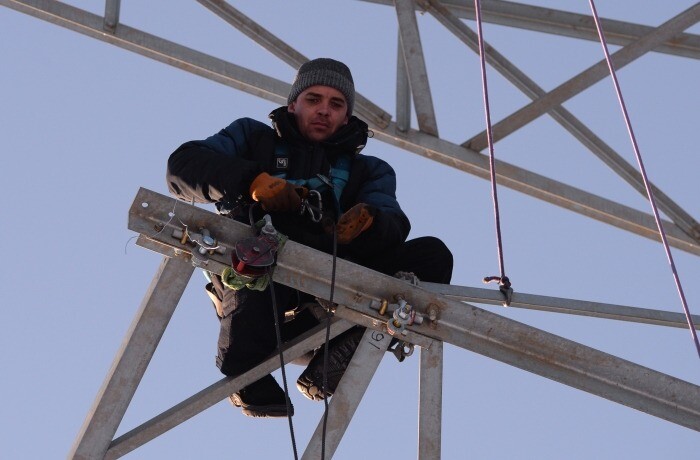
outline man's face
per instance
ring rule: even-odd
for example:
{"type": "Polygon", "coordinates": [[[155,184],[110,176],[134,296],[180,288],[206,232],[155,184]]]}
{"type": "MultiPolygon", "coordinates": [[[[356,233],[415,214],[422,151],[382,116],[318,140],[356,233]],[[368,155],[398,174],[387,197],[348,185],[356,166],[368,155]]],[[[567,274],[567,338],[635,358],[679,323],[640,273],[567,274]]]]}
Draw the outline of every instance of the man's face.
{"type": "Polygon", "coordinates": [[[307,139],[313,142],[320,142],[327,139],[348,122],[347,103],[342,93],[334,88],[317,85],[308,88],[299,95],[296,100],[289,104],[288,111],[295,115],[300,133],[307,139]]]}

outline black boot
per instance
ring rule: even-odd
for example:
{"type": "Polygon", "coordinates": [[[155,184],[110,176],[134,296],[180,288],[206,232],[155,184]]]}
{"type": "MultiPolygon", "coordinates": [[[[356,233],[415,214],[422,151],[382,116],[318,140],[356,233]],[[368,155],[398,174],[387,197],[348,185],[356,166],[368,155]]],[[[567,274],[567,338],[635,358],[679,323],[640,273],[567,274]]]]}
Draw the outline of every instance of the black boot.
{"type": "Polygon", "coordinates": [[[354,327],[330,341],[327,374],[327,388],[323,391],[324,345],[320,348],[305,370],[297,380],[297,388],[309,399],[320,401],[333,395],[357,348],[364,333],[364,328],[354,327]]]}
{"type": "MultiPolygon", "coordinates": [[[[269,418],[278,417],[288,417],[285,393],[272,376],[268,375],[249,385],[238,392],[231,395],[229,399],[232,404],[237,407],[241,407],[244,415],[252,417],[265,417],[269,418]]],[[[294,409],[290,402],[291,415],[294,415],[294,409]]]]}

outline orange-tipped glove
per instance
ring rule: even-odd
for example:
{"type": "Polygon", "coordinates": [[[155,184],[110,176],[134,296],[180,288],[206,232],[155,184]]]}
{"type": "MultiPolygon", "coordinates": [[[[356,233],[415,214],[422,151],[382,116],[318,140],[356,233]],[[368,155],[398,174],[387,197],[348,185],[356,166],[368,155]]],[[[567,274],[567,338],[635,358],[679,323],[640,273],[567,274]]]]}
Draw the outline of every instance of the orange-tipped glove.
{"type": "Polygon", "coordinates": [[[343,214],[341,216],[336,226],[337,234],[337,240],[339,244],[348,244],[372,225],[376,210],[372,207],[364,203],[359,203],[343,214]]]}
{"type": "Polygon", "coordinates": [[[264,210],[273,212],[286,211],[298,211],[301,206],[301,199],[306,193],[305,187],[296,187],[291,183],[283,179],[273,177],[264,171],[254,179],[249,189],[250,194],[253,199],[261,204],[264,210]]]}

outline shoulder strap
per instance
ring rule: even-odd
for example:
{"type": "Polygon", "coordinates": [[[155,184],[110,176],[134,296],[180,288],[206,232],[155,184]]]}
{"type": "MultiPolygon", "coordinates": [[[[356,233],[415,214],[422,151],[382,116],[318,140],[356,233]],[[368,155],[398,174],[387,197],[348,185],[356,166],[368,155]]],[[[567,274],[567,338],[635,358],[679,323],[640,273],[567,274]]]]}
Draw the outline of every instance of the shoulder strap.
{"type": "Polygon", "coordinates": [[[289,154],[289,148],[287,144],[283,142],[279,142],[275,133],[270,133],[273,135],[263,135],[258,148],[274,151],[272,169],[270,174],[275,177],[287,180],[295,185],[303,186],[316,191],[323,192],[332,187],[336,208],[340,214],[342,211],[340,204],[340,198],[349,178],[351,163],[351,155],[347,154],[338,155],[335,164],[331,165],[329,178],[318,176],[307,179],[287,179],[287,175],[290,161],[289,154]]]}

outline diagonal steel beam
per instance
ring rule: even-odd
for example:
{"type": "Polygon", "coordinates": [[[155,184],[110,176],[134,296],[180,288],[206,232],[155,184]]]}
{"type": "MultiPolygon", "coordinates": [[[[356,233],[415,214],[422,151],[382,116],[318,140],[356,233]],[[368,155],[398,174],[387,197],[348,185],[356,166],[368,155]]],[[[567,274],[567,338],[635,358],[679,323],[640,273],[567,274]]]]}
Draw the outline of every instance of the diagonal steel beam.
{"type": "Polygon", "coordinates": [[[150,286],[118,352],[90,411],[71,450],[69,458],[80,460],[103,458],[156,349],[194,270],[192,264],[181,258],[164,258],[150,286]]]}
{"type": "MultiPolygon", "coordinates": [[[[223,0],[196,0],[201,4],[233,26],[296,70],[309,59],[247,16],[223,0]]],[[[355,111],[362,117],[380,126],[386,126],[391,121],[391,116],[358,92],[356,92],[355,111]]]]}
{"type": "Polygon", "coordinates": [[[5,6],[85,35],[204,77],[231,87],[279,104],[287,103],[283,95],[289,93],[290,85],[262,74],[228,62],[119,23],[114,33],[106,34],[102,28],[103,17],[58,1],[50,0],[0,0],[0,5],[5,6]]]}
{"type": "Polygon", "coordinates": [[[211,11],[244,34],[255,41],[264,48],[295,69],[308,60],[308,58],[287,44],[256,22],[223,0],[196,0],[202,5],[211,11]]]}
{"type": "Polygon", "coordinates": [[[389,334],[367,329],[364,334],[351,360],[345,373],[329,403],[325,442],[323,438],[323,429],[324,421],[322,416],[302,456],[302,460],[314,460],[320,458],[332,458],[364,395],[390,343],[392,338],[389,334]]]}
{"type": "MultiPolygon", "coordinates": [[[[169,409],[120,436],[112,441],[106,454],[105,459],[115,459],[123,456],[225,399],[233,393],[279,368],[279,356],[275,353],[253,369],[237,377],[225,377],[169,409]]],[[[306,352],[319,346],[325,341],[326,329],[325,325],[320,325],[286,344],[284,348],[284,355],[287,362],[291,361],[301,356],[306,352]]],[[[331,338],[352,327],[352,323],[334,320],[331,326],[331,338]]]]}
{"type": "MultiPolygon", "coordinates": [[[[50,0],[0,0],[0,6],[5,6],[38,18],[142,55],[272,102],[281,105],[285,104],[291,85],[265,75],[133,28],[120,24],[113,33],[105,34],[103,28],[103,17],[58,1],[50,0]]],[[[387,126],[392,116],[370,103],[363,106],[363,98],[359,97],[356,103],[356,112],[369,122],[377,126],[387,126]]]]}
{"type": "Polygon", "coordinates": [[[395,7],[399,26],[400,42],[406,67],[420,131],[430,135],[438,136],[438,129],[423,51],[417,21],[415,15],[415,9],[413,0],[396,1],[395,7]]]}
{"type": "MultiPolygon", "coordinates": [[[[377,309],[382,299],[393,299],[398,293],[425,318],[423,322],[408,327],[410,333],[446,342],[536,374],[695,430],[700,431],[700,386],[678,379],[561,337],[429,291],[393,277],[387,276],[339,258],[336,262],[336,282],[334,286],[334,301],[371,319],[376,326],[386,325],[387,317],[379,315],[377,309]]],[[[333,257],[289,240],[278,254],[275,281],[322,298],[329,296],[333,257]]],[[[145,235],[152,235],[154,226],[164,229],[150,238],[182,251],[192,251],[172,236],[175,226],[168,214],[173,208],[173,199],[141,188],[129,212],[129,229],[145,235]]],[[[239,239],[249,235],[249,227],[197,207],[183,204],[175,211],[179,222],[211,229],[221,245],[231,249],[239,239]]],[[[215,253],[209,257],[225,264],[228,260],[227,256],[215,253]]]]}
{"type": "MultiPolygon", "coordinates": [[[[535,119],[601,80],[609,74],[606,60],[601,61],[529,104],[492,126],[493,136],[493,142],[500,140],[535,119]]],[[[616,69],[620,69],[626,65],[650,51],[656,46],[664,41],[672,38],[685,29],[700,21],[700,3],[698,3],[663,24],[650,33],[614,53],[611,57],[616,69]]],[[[462,144],[479,152],[488,146],[485,130],[462,144]]]]}
{"type": "MultiPolygon", "coordinates": [[[[481,2],[482,8],[482,21],[517,28],[599,42],[596,28],[591,16],[559,10],[513,2],[497,0],[485,0],[481,2]]],[[[610,19],[601,19],[603,27],[606,31],[606,38],[609,43],[622,46],[627,45],[653,31],[653,27],[610,19]]],[[[657,47],[652,51],[690,58],[700,59],[700,35],[682,33],[657,47]]],[[[462,0],[441,0],[441,3],[460,19],[475,20],[474,3],[462,0]]],[[[370,3],[394,6],[394,0],[361,0],[370,3]]]]}
{"type": "MultiPolygon", "coordinates": [[[[542,200],[651,239],[659,241],[658,231],[653,216],[604,198],[496,159],[497,180],[498,184],[529,195],[542,200]]],[[[489,171],[488,158],[484,155],[440,139],[412,130],[402,132],[393,124],[385,129],[375,129],[375,138],[433,160],[485,179],[489,179],[489,171]]],[[[700,243],[689,236],[672,222],[664,221],[664,226],[672,246],[700,256],[700,243]]]]}
{"type": "MultiPolygon", "coordinates": [[[[646,188],[641,174],[620,155],[589,129],[571,113],[562,106],[554,106],[547,112],[556,121],[641,194],[646,197],[646,188]]],[[[531,79],[494,48],[489,45],[485,44],[487,62],[525,94],[533,100],[546,96],[546,91],[540,87],[531,79]]],[[[450,31],[471,49],[478,54],[478,36],[469,27],[436,0],[418,0],[419,5],[429,12],[450,31]]],[[[655,185],[650,184],[659,206],[665,214],[685,232],[693,238],[700,241],[700,224],[682,208],[655,185]]]]}

